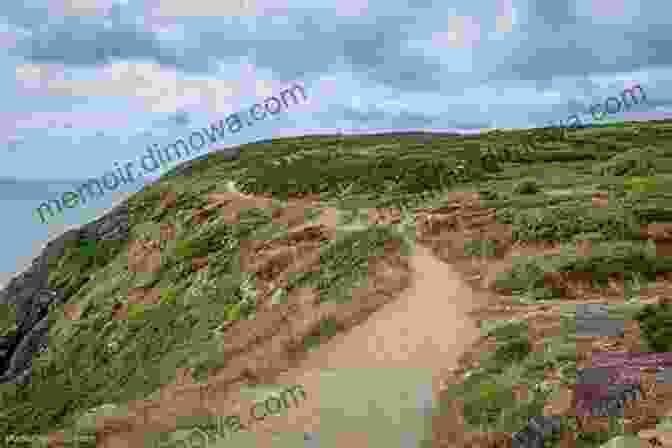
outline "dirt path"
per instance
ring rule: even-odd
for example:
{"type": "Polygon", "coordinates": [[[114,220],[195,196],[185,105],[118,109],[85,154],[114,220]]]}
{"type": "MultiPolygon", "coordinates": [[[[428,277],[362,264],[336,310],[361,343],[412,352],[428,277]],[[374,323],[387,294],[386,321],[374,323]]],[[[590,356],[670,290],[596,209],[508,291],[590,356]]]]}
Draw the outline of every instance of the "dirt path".
{"type": "MultiPolygon", "coordinates": [[[[367,423],[361,429],[349,427],[334,428],[337,419],[328,418],[329,431],[320,426],[321,411],[331,404],[330,416],[337,405],[346,421],[353,404],[381,391],[384,386],[383,395],[395,394],[410,384],[411,392],[423,382],[433,385],[434,395],[438,395],[439,377],[445,369],[456,367],[458,359],[462,352],[479,337],[479,331],[466,314],[483,299],[468,286],[451,267],[432,255],[429,249],[419,245],[410,260],[413,271],[413,283],[396,300],[384,306],[364,322],[347,333],[340,334],[318,347],[298,367],[280,374],[275,383],[281,385],[302,385],[307,395],[305,401],[261,422],[251,422],[250,411],[254,403],[248,398],[244,400],[239,392],[219,393],[214,388],[205,399],[199,394],[182,395],[179,400],[161,399],[162,416],[151,416],[150,421],[170,425],[170,413],[174,423],[176,415],[194,415],[196,410],[205,407],[213,414],[219,416],[239,415],[249,431],[254,432],[255,446],[260,447],[279,446],[273,434],[302,434],[307,432],[320,434],[320,440],[328,446],[345,446],[362,447],[378,441],[376,433],[367,423]],[[333,405],[335,397],[343,404],[333,405]]],[[[136,446],[142,425],[135,426],[132,434],[107,434],[103,447],[136,446]]],[[[382,409],[384,416],[396,413],[396,409],[382,409]]],[[[239,433],[232,436],[234,442],[240,437],[239,433]]],[[[216,384],[216,377],[209,382],[216,384]]]]}

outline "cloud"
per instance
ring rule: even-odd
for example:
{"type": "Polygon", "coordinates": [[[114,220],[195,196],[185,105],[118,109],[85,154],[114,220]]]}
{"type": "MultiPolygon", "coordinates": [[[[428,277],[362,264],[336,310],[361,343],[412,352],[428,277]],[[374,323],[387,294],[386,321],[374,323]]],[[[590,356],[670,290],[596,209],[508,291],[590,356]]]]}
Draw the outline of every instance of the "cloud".
{"type": "Polygon", "coordinates": [[[117,23],[113,26],[105,26],[103,22],[83,21],[70,17],[64,17],[61,23],[55,23],[38,30],[33,30],[32,34],[18,42],[16,53],[34,63],[57,63],[76,66],[99,66],[119,61],[136,60],[150,60],[164,66],[173,67],[188,71],[192,69],[203,71],[208,71],[208,60],[192,60],[180,54],[179,49],[163,46],[154,33],[146,32],[131,24],[117,23]]]}
{"type": "Polygon", "coordinates": [[[50,0],[49,5],[49,10],[51,15],[76,16],[90,16],[105,15],[109,14],[114,4],[114,0],[50,0]]]}
{"type": "Polygon", "coordinates": [[[129,97],[132,101],[140,102],[143,107],[153,112],[171,113],[182,107],[197,104],[203,104],[212,112],[225,112],[230,110],[231,100],[237,98],[239,93],[239,83],[237,79],[229,80],[205,78],[185,78],[176,70],[162,67],[156,63],[146,63],[116,62],[107,65],[99,70],[95,78],[79,79],[52,79],[47,82],[48,92],[53,95],[89,97],[129,97]]]}

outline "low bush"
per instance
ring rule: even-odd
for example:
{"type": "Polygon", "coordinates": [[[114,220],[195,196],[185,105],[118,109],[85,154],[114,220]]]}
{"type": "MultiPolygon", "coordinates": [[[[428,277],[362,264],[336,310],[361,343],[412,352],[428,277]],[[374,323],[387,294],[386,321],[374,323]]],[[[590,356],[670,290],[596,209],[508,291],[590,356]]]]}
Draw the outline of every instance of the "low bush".
{"type": "Polygon", "coordinates": [[[535,194],[540,192],[541,188],[539,184],[536,180],[532,179],[524,179],[514,186],[513,193],[516,194],[535,194]]]}
{"type": "Polygon", "coordinates": [[[514,395],[512,389],[496,382],[491,380],[485,380],[476,385],[469,399],[465,400],[463,411],[465,420],[471,425],[475,426],[484,425],[493,425],[498,421],[502,413],[514,400],[514,395]]]}
{"type": "Polygon", "coordinates": [[[526,337],[518,337],[505,342],[498,347],[493,355],[493,359],[498,362],[506,364],[511,364],[515,362],[520,362],[528,356],[531,351],[531,345],[529,339],[526,337]]]}
{"type": "Polygon", "coordinates": [[[497,241],[488,239],[484,240],[478,239],[467,239],[464,244],[464,252],[466,256],[473,257],[493,257],[496,255],[497,247],[497,241]]]}
{"type": "Polygon", "coordinates": [[[658,256],[654,242],[615,241],[617,242],[602,242],[594,244],[590,255],[586,256],[578,255],[573,245],[568,245],[563,247],[560,255],[553,257],[527,257],[517,261],[509,271],[499,274],[494,284],[496,289],[518,293],[522,293],[544,289],[544,278],[546,273],[559,272],[574,272],[591,273],[595,284],[606,284],[610,275],[617,273],[625,274],[625,281],[631,281],[637,279],[653,279],[657,273],[670,271],[672,267],[672,256],[658,256]]]}
{"type": "Polygon", "coordinates": [[[528,257],[521,260],[517,260],[514,264],[511,269],[503,273],[498,274],[493,286],[499,290],[509,291],[513,293],[520,293],[534,289],[539,288],[543,286],[543,276],[546,271],[540,263],[541,259],[534,257],[528,257]]]}
{"type": "Polygon", "coordinates": [[[659,156],[659,150],[650,147],[644,148],[635,148],[620,154],[615,155],[605,162],[597,165],[594,169],[594,174],[608,176],[648,176],[655,174],[656,160],[659,156]]]}
{"type": "Polygon", "coordinates": [[[672,351],[672,307],[666,302],[654,305],[648,304],[634,316],[639,323],[640,327],[647,344],[656,352],[667,352],[672,351]]]}
{"type": "Polygon", "coordinates": [[[579,204],[573,205],[567,204],[562,206],[521,210],[511,215],[513,227],[512,235],[515,240],[535,241],[542,240],[549,240],[570,241],[575,235],[585,233],[600,233],[608,239],[631,239],[639,234],[639,228],[637,220],[633,214],[618,204],[605,208],[595,208],[588,204],[579,204]]]}

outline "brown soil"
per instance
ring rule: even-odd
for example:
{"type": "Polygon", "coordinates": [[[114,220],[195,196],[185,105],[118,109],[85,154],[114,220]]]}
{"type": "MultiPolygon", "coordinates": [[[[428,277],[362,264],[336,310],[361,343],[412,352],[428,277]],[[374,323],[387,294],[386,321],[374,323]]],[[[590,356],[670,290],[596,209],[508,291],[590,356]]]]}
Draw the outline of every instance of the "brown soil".
{"type": "Polygon", "coordinates": [[[160,303],[160,289],[156,288],[136,288],[129,291],[127,299],[125,302],[118,302],[113,305],[113,313],[112,318],[115,320],[128,319],[128,315],[129,305],[134,304],[154,305],[160,303]]]}

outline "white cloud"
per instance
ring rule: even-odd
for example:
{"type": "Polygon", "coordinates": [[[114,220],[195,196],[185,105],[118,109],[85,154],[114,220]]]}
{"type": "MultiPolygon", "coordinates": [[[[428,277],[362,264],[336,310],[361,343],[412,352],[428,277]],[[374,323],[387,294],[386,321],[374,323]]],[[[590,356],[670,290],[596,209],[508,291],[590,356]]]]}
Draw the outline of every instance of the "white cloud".
{"type": "MultiPolygon", "coordinates": [[[[98,71],[96,75],[86,79],[52,79],[47,82],[49,93],[56,95],[94,97],[128,97],[132,101],[137,101],[152,112],[163,112],[170,113],[183,106],[198,104],[215,113],[229,111],[229,105],[240,96],[240,81],[236,80],[191,77],[182,79],[175,70],[162,68],[156,63],[115,62],[98,71]]],[[[20,73],[25,82],[43,79],[41,66],[24,66],[20,73]]]]}
{"type": "Polygon", "coordinates": [[[104,16],[108,14],[114,4],[114,0],[50,0],[49,5],[50,13],[54,15],[75,16],[104,16]]]}

